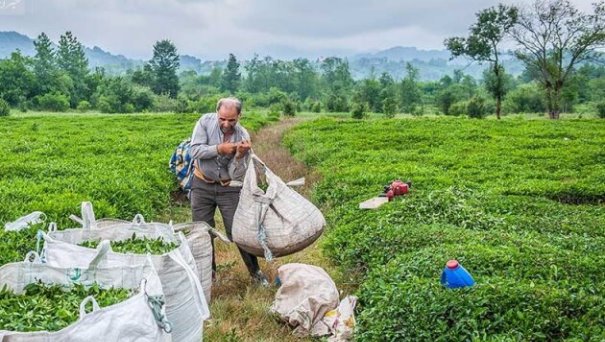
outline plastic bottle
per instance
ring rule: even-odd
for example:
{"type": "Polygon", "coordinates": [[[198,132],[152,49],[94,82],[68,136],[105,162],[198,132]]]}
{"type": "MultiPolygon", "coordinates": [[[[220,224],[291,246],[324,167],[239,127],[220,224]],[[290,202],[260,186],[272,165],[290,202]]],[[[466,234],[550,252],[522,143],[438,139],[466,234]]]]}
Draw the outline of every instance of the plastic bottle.
{"type": "Polygon", "coordinates": [[[448,288],[459,288],[473,286],[475,282],[472,277],[467,270],[460,265],[457,260],[449,260],[447,263],[445,268],[442,273],[441,278],[441,283],[448,288]]]}

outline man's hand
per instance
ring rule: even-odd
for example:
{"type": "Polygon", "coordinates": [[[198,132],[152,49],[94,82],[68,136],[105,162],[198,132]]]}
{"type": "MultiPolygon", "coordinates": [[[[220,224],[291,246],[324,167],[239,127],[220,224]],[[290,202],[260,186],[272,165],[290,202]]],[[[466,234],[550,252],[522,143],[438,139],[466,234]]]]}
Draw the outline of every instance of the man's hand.
{"type": "Polygon", "coordinates": [[[246,140],[244,140],[237,144],[236,153],[236,158],[242,158],[251,148],[251,142],[246,140]]]}
{"type": "Polygon", "coordinates": [[[228,155],[233,154],[236,152],[238,145],[239,144],[233,143],[222,143],[217,146],[217,150],[220,155],[228,155]]]}

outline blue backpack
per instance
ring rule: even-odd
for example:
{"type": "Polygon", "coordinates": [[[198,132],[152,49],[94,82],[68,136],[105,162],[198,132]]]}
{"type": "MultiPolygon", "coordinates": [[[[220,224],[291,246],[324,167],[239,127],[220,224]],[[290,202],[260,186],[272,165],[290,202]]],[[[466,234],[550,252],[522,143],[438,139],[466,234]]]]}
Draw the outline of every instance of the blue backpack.
{"type": "Polygon", "coordinates": [[[175,174],[180,188],[187,193],[191,190],[191,183],[193,172],[193,161],[189,153],[190,147],[190,140],[188,139],[184,140],[177,146],[170,159],[169,166],[170,170],[175,174]]]}

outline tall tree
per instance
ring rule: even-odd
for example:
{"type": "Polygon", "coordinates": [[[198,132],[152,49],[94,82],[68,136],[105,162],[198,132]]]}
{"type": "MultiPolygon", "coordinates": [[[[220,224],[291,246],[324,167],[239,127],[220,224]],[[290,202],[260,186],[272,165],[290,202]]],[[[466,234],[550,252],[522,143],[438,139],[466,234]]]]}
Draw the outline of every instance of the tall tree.
{"type": "Polygon", "coordinates": [[[33,70],[36,80],[36,94],[43,94],[58,90],[56,86],[57,74],[57,67],[54,48],[52,47],[52,43],[46,34],[43,31],[34,42],[36,53],[33,59],[33,70]]]}
{"type": "Polygon", "coordinates": [[[33,73],[29,70],[30,62],[27,57],[23,56],[19,50],[14,51],[9,59],[0,60],[0,98],[2,98],[12,105],[18,105],[26,98],[30,96],[31,88],[34,82],[34,78],[33,73]]]}
{"type": "Polygon", "coordinates": [[[353,80],[350,72],[349,67],[348,61],[337,57],[330,57],[323,60],[321,64],[321,69],[323,73],[322,77],[324,81],[328,88],[332,90],[349,89],[353,84],[353,80]]]}
{"type": "Polygon", "coordinates": [[[58,50],[57,53],[57,63],[59,67],[71,80],[71,87],[69,87],[70,105],[74,109],[80,101],[86,98],[88,91],[86,80],[89,72],[88,65],[88,61],[85,55],[83,46],[71,32],[68,31],[60,37],[58,50]]]}
{"type": "Polygon", "coordinates": [[[240,65],[236,58],[234,54],[229,54],[227,65],[222,76],[221,85],[221,90],[230,92],[231,94],[235,94],[239,87],[241,80],[241,75],[239,69],[240,65]]]}
{"type": "Polygon", "coordinates": [[[499,47],[506,36],[516,23],[518,16],[518,8],[501,4],[497,7],[492,7],[481,11],[476,14],[477,20],[470,28],[470,33],[468,37],[454,37],[446,39],[445,45],[451,53],[453,58],[464,55],[469,57],[473,60],[480,62],[487,62],[491,63],[491,72],[493,75],[488,90],[496,101],[496,116],[500,120],[501,104],[507,90],[505,71],[500,62],[499,51],[499,47]]]}
{"type": "MultiPolygon", "coordinates": [[[[162,40],[155,43],[153,47],[153,56],[149,63],[152,74],[153,74],[152,89],[156,94],[162,94],[167,95],[172,98],[176,98],[179,91],[179,82],[177,74],[177,70],[180,65],[179,57],[175,45],[169,40],[162,40]]],[[[149,70],[149,68],[143,70],[149,70]]]]}
{"type": "Polygon", "coordinates": [[[593,57],[596,49],[605,45],[605,2],[601,0],[593,5],[594,13],[585,13],[578,11],[568,0],[537,0],[531,6],[520,13],[519,20],[513,31],[513,37],[521,47],[516,52],[517,57],[525,64],[527,69],[542,86],[546,94],[548,112],[551,119],[558,119],[561,109],[561,98],[563,91],[574,72],[576,65],[593,57]]]}
{"type": "Polygon", "coordinates": [[[68,31],[60,37],[58,50],[57,53],[57,63],[60,69],[68,75],[72,82],[72,86],[70,90],[70,107],[75,108],[79,102],[85,98],[88,91],[86,83],[86,78],[89,72],[88,65],[88,61],[85,55],[83,46],[71,32],[68,31]]]}
{"type": "Polygon", "coordinates": [[[316,71],[313,66],[308,59],[296,59],[292,62],[293,68],[293,79],[296,92],[300,95],[301,99],[305,99],[309,97],[313,97],[317,94],[317,90],[318,76],[316,71]]]}
{"type": "Polygon", "coordinates": [[[422,95],[419,88],[417,84],[419,75],[419,70],[412,65],[409,61],[406,65],[406,75],[401,83],[400,92],[400,104],[402,111],[413,114],[417,114],[418,109],[417,106],[422,104],[422,95]]]}

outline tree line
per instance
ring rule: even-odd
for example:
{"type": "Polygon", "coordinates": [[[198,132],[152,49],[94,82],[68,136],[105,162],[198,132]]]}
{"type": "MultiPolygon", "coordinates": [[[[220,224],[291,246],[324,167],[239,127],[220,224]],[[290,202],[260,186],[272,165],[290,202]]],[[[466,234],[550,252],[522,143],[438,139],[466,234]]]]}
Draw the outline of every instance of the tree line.
{"type": "Polygon", "coordinates": [[[157,41],[153,47],[153,57],[143,66],[118,76],[107,75],[102,68],[89,69],[82,45],[70,31],[61,36],[56,49],[46,34],[42,33],[35,40],[35,56],[27,57],[16,51],[8,58],[0,61],[0,113],[9,106],[25,111],[30,109],[47,111],[94,110],[110,113],[124,113],[146,111],[202,112],[212,111],[217,98],[227,95],[239,96],[248,108],[263,107],[271,112],[292,115],[301,110],[315,112],[350,112],[354,117],[362,118],[369,112],[381,113],[392,118],[396,113],[462,115],[481,117],[494,112],[499,119],[502,114],[523,112],[546,113],[555,120],[561,112],[596,112],[605,117],[605,105],[602,94],[605,88],[605,67],[590,62],[598,55],[597,49],[605,43],[605,6],[603,1],[595,4],[591,13],[579,12],[568,0],[536,0],[532,5],[522,8],[502,4],[478,12],[467,37],[450,37],[443,42],[453,57],[463,56],[487,66],[482,79],[475,79],[459,70],[436,81],[422,81],[416,68],[407,62],[404,79],[397,81],[388,73],[373,74],[362,80],[353,80],[347,59],[329,56],[316,64],[304,58],[287,61],[257,56],[242,63],[231,53],[224,67],[216,67],[208,75],[187,71],[178,74],[179,58],[176,46],[168,40],[157,41]],[[502,65],[502,45],[508,40],[515,44],[514,53],[525,65],[525,71],[518,77],[508,74],[502,65]]]}

